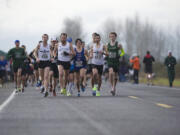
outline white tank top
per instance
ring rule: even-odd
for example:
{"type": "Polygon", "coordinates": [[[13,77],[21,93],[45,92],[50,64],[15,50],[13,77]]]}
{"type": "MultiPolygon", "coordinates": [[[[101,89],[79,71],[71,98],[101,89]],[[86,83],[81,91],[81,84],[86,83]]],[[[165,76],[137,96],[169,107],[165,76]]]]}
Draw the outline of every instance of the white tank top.
{"type": "Polygon", "coordinates": [[[93,53],[92,64],[99,65],[103,65],[104,63],[104,61],[103,54],[99,53],[100,51],[103,52],[103,44],[100,43],[100,47],[98,48],[97,48],[95,43],[93,46],[93,53]]]}
{"type": "Polygon", "coordinates": [[[70,45],[67,41],[66,45],[62,45],[62,43],[58,43],[58,60],[61,61],[67,62],[70,61],[71,57],[68,55],[69,56],[64,55],[64,52],[70,53],[70,45]]]}
{"type": "Polygon", "coordinates": [[[43,45],[41,42],[40,47],[38,53],[38,57],[40,60],[41,61],[50,61],[50,46],[48,43],[46,47],[44,46],[43,45]]]}

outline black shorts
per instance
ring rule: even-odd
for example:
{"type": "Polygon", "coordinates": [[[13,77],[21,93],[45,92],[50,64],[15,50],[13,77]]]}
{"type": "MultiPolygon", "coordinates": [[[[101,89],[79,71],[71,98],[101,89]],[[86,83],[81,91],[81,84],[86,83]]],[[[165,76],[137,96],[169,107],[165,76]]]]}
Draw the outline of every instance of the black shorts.
{"type": "Polygon", "coordinates": [[[27,74],[28,74],[28,72],[26,68],[22,67],[21,70],[22,68],[21,76],[23,76],[27,74]]]}
{"type": "Polygon", "coordinates": [[[30,68],[28,72],[27,71],[28,75],[33,75],[33,69],[30,68]]]}
{"type": "Polygon", "coordinates": [[[38,63],[34,63],[34,70],[38,70],[38,63]]]}
{"type": "Polygon", "coordinates": [[[81,69],[88,69],[85,67],[81,67],[83,68],[76,68],[75,67],[74,72],[79,73],[81,69]]]}
{"type": "Polygon", "coordinates": [[[98,74],[102,75],[103,71],[103,65],[96,65],[92,64],[92,69],[96,68],[98,70],[98,74]]]}
{"type": "Polygon", "coordinates": [[[42,69],[47,68],[45,67],[50,67],[50,61],[40,61],[40,63],[38,65],[39,68],[42,69]]]}
{"type": "Polygon", "coordinates": [[[4,70],[0,70],[0,78],[4,79],[3,78],[5,77],[6,73],[6,71],[4,70]]]}
{"type": "Polygon", "coordinates": [[[94,64],[88,64],[87,67],[87,74],[93,73],[92,72],[92,65],[94,64]]]}
{"type": "Polygon", "coordinates": [[[145,69],[145,73],[150,74],[152,74],[153,73],[152,68],[153,67],[146,67],[145,69]]]}
{"type": "Polygon", "coordinates": [[[22,65],[17,65],[19,66],[13,66],[13,72],[16,73],[18,72],[18,69],[22,69],[22,65]]]}
{"type": "Polygon", "coordinates": [[[70,62],[60,61],[58,61],[57,64],[63,66],[64,70],[70,70],[70,62]]]}
{"type": "Polygon", "coordinates": [[[116,73],[120,72],[119,71],[119,66],[117,65],[108,65],[108,70],[111,68],[113,68],[113,71],[116,73]]]}
{"type": "Polygon", "coordinates": [[[58,78],[59,74],[57,65],[55,64],[57,63],[51,63],[50,68],[51,71],[53,71],[53,76],[54,78],[58,78]]]}
{"type": "Polygon", "coordinates": [[[25,72],[26,75],[28,75],[30,71],[30,67],[28,66],[23,66],[22,68],[22,72],[25,72]]]}

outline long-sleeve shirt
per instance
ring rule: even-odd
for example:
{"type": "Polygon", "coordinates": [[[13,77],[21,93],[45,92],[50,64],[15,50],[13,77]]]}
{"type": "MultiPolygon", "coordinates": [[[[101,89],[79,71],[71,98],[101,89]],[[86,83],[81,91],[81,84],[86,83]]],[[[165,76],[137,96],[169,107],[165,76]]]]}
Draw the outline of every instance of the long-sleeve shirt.
{"type": "Polygon", "coordinates": [[[133,65],[133,69],[139,70],[140,68],[140,61],[138,57],[134,57],[133,59],[130,59],[130,63],[134,64],[133,65]]]}

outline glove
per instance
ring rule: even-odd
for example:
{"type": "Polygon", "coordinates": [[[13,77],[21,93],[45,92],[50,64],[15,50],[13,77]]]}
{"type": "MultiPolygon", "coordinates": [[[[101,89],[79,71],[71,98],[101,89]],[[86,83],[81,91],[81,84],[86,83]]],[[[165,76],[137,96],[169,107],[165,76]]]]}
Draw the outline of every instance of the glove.
{"type": "Polygon", "coordinates": [[[64,55],[67,56],[70,54],[66,52],[65,53],[64,51],[64,55]]]}

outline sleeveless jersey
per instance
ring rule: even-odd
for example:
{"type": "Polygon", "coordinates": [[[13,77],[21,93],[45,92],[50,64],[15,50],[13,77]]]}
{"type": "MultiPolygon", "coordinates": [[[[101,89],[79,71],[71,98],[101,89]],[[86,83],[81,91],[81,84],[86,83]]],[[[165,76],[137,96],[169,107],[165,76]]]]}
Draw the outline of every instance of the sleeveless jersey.
{"type": "Polygon", "coordinates": [[[78,52],[76,48],[75,47],[76,56],[74,58],[74,64],[75,68],[84,68],[85,67],[86,59],[84,53],[85,52],[84,49],[84,47],[81,52],[78,52]]]}
{"type": "Polygon", "coordinates": [[[49,43],[46,47],[44,46],[42,45],[44,44],[40,44],[40,47],[38,53],[38,57],[40,60],[41,61],[50,61],[50,47],[49,43]]]}
{"type": "Polygon", "coordinates": [[[94,45],[93,48],[93,53],[92,64],[99,65],[103,65],[104,63],[104,61],[103,54],[99,52],[103,52],[103,44],[100,44],[100,46],[98,49],[95,43],[94,45]]]}
{"type": "Polygon", "coordinates": [[[71,58],[68,54],[67,56],[63,54],[65,53],[63,52],[70,53],[70,44],[68,43],[65,44],[67,45],[62,45],[62,43],[59,43],[58,46],[58,60],[60,61],[69,62],[71,58]]]}
{"type": "Polygon", "coordinates": [[[109,42],[108,45],[108,51],[109,55],[107,61],[109,66],[110,65],[119,65],[119,55],[118,42],[116,42],[115,45],[112,46],[112,44],[111,46],[109,42]]]}

